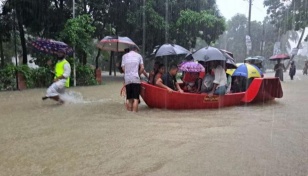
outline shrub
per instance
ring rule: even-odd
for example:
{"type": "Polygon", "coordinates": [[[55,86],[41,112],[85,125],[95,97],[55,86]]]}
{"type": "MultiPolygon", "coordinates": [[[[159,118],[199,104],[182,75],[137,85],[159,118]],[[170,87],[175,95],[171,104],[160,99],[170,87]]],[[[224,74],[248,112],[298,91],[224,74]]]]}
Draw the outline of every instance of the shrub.
{"type": "MultiPolygon", "coordinates": [[[[76,81],[78,86],[89,85],[97,85],[97,82],[95,78],[95,72],[93,68],[92,68],[88,65],[77,65],[76,68],[76,77],[77,77],[76,81]]],[[[71,74],[71,84],[73,80],[73,74],[71,74]]],[[[71,85],[73,85],[72,83],[71,85]]]]}
{"type": "MultiPolygon", "coordinates": [[[[3,90],[12,90],[16,89],[16,75],[17,73],[21,73],[24,77],[26,81],[27,88],[32,88],[47,87],[52,83],[54,76],[54,75],[50,69],[45,67],[40,67],[36,69],[32,69],[27,66],[28,65],[24,65],[16,66],[12,64],[8,65],[2,69],[0,69],[0,91],[3,90]]],[[[95,78],[95,71],[90,66],[86,65],[77,65],[76,70],[77,84],[78,86],[91,85],[97,85],[97,82],[95,78]]],[[[73,71],[71,74],[71,85],[73,85],[73,71]]]]}
{"type": "Polygon", "coordinates": [[[8,65],[2,69],[0,69],[0,90],[11,90],[16,89],[16,67],[13,65],[8,65]]]}

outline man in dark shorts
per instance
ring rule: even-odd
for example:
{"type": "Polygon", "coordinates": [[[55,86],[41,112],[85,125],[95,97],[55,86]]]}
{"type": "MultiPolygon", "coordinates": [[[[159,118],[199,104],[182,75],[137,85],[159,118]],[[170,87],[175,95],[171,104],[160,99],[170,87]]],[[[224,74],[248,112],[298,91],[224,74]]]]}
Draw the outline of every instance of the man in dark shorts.
{"type": "Polygon", "coordinates": [[[140,76],[139,76],[144,70],[143,60],[142,56],[136,51],[138,50],[136,46],[131,46],[129,52],[122,57],[122,62],[121,66],[124,72],[124,76],[126,91],[126,97],[128,101],[128,103],[127,107],[128,111],[138,112],[138,108],[140,91],[141,87],[140,86],[141,81],[140,80],[140,76]]]}
{"type": "Polygon", "coordinates": [[[162,78],[163,83],[158,85],[159,87],[166,88],[169,92],[178,91],[182,93],[183,93],[183,90],[182,90],[177,82],[176,77],[178,71],[178,67],[175,65],[171,65],[169,69],[169,72],[165,73],[162,78]]]}

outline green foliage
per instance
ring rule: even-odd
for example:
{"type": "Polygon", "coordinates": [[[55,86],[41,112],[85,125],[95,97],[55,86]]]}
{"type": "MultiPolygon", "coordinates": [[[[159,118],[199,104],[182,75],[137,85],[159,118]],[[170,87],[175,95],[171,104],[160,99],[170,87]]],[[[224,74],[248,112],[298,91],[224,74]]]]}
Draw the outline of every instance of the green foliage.
{"type": "Polygon", "coordinates": [[[24,76],[25,80],[26,80],[26,84],[28,88],[32,88],[34,87],[34,83],[35,79],[33,79],[33,75],[32,75],[33,73],[31,68],[30,68],[26,65],[21,65],[16,67],[15,66],[16,71],[24,76]]]}
{"type": "MultiPolygon", "coordinates": [[[[76,68],[76,77],[77,85],[97,85],[97,83],[95,77],[95,73],[94,68],[92,68],[88,65],[77,65],[76,68]]],[[[71,82],[73,79],[74,78],[71,78],[71,82]]]]}
{"type": "Polygon", "coordinates": [[[264,5],[268,8],[267,12],[271,19],[271,22],[284,33],[289,30],[295,30],[297,31],[306,27],[308,23],[307,19],[308,15],[307,9],[308,5],[306,1],[304,4],[303,0],[282,1],[278,0],[264,0],[264,5]]]}
{"type": "MultiPolygon", "coordinates": [[[[16,73],[22,74],[24,77],[26,82],[27,88],[34,88],[47,87],[53,82],[54,76],[54,75],[51,69],[44,67],[40,67],[36,69],[32,69],[25,65],[16,66],[11,64],[8,65],[2,69],[0,69],[0,91],[3,90],[12,90],[16,89],[16,73]]],[[[95,78],[94,69],[87,65],[77,65],[76,69],[77,81],[77,86],[92,85],[97,85],[96,79],[95,78]]],[[[73,77],[71,75],[71,81],[73,81],[73,77]]]]}
{"type": "Polygon", "coordinates": [[[180,12],[180,16],[178,19],[176,23],[177,30],[179,33],[181,37],[177,37],[180,39],[180,43],[185,46],[187,46],[187,41],[191,41],[192,42],[192,46],[195,46],[197,36],[198,37],[199,37],[206,41],[209,44],[211,44],[217,40],[219,36],[220,35],[224,32],[225,28],[225,22],[224,18],[218,17],[214,15],[213,15],[206,11],[202,11],[198,12],[190,10],[183,10],[180,12]]]}
{"type": "Polygon", "coordinates": [[[92,40],[92,36],[95,30],[95,27],[91,25],[93,21],[89,15],[82,15],[75,18],[71,19],[68,20],[65,25],[63,30],[60,35],[61,39],[66,42],[70,45],[72,46],[76,46],[76,48],[87,53],[89,53],[89,44],[92,40]]]}
{"type": "Polygon", "coordinates": [[[53,72],[48,68],[44,67],[38,67],[40,68],[30,70],[32,71],[33,88],[34,87],[38,88],[41,87],[47,87],[52,83],[54,76],[53,72]]]}
{"type": "Polygon", "coordinates": [[[17,66],[10,64],[8,65],[2,69],[0,69],[0,90],[11,90],[16,89],[16,74],[18,73],[23,75],[26,81],[26,83],[27,87],[31,88],[34,87],[34,80],[32,76],[32,71],[28,66],[24,65],[17,66]]]}
{"type": "Polygon", "coordinates": [[[5,68],[1,69],[0,70],[0,90],[11,90],[16,89],[16,69],[14,65],[7,65],[5,68]]]}

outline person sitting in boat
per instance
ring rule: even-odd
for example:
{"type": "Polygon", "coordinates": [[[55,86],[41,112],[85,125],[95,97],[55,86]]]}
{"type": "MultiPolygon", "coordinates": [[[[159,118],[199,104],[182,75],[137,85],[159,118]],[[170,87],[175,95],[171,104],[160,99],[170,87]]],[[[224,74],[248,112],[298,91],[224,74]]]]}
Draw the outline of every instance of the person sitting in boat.
{"type": "Polygon", "coordinates": [[[156,85],[162,88],[164,88],[168,90],[169,92],[178,91],[182,93],[183,93],[183,91],[178,83],[176,79],[176,76],[178,71],[178,67],[175,65],[171,65],[168,72],[164,74],[162,78],[162,82],[157,82],[157,84],[156,85]]]}
{"type": "Polygon", "coordinates": [[[159,64],[159,67],[158,65],[157,70],[154,76],[154,78],[152,83],[153,85],[157,85],[163,82],[162,80],[162,76],[163,76],[165,72],[165,68],[164,64],[159,64]]]}
{"type": "Polygon", "coordinates": [[[208,95],[210,97],[214,95],[224,95],[226,94],[226,90],[227,80],[225,69],[225,62],[219,61],[212,61],[211,64],[211,68],[214,68],[214,76],[215,78],[213,82],[213,87],[211,91],[208,95]]]}
{"type": "Polygon", "coordinates": [[[227,83],[226,87],[227,87],[226,93],[230,93],[231,91],[232,75],[231,77],[231,75],[227,73],[226,75],[227,77],[227,83]]]}
{"type": "Polygon", "coordinates": [[[205,75],[202,81],[201,89],[201,93],[207,93],[211,92],[211,91],[213,88],[213,83],[214,79],[215,79],[211,69],[208,68],[210,67],[205,67],[207,68],[206,71],[205,75]]]}
{"type": "Polygon", "coordinates": [[[231,87],[231,91],[232,93],[245,92],[247,88],[247,78],[246,78],[242,76],[233,76],[232,79],[231,87]]]}
{"type": "Polygon", "coordinates": [[[189,92],[193,93],[194,92],[198,92],[198,83],[199,73],[197,72],[186,72],[184,75],[183,79],[183,83],[184,83],[183,89],[185,92],[189,92]]]}
{"type": "Polygon", "coordinates": [[[154,84],[155,83],[154,80],[155,74],[158,70],[158,68],[160,64],[159,60],[158,62],[157,60],[154,64],[153,70],[149,73],[149,77],[148,82],[150,84],[154,84]]]}

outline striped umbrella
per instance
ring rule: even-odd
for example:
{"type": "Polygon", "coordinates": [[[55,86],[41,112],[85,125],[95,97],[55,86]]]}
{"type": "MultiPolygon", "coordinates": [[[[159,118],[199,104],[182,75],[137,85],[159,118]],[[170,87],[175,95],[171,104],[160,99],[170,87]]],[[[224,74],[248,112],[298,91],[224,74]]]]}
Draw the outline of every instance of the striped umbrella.
{"type": "Polygon", "coordinates": [[[240,76],[248,78],[258,78],[263,77],[263,74],[261,70],[257,67],[253,65],[245,63],[246,64],[243,64],[239,65],[237,69],[233,72],[232,76],[240,76]]]}
{"type": "Polygon", "coordinates": [[[102,50],[108,51],[121,52],[125,52],[123,51],[131,46],[135,46],[139,49],[137,45],[129,38],[128,37],[114,36],[105,36],[96,46],[102,50]]]}

